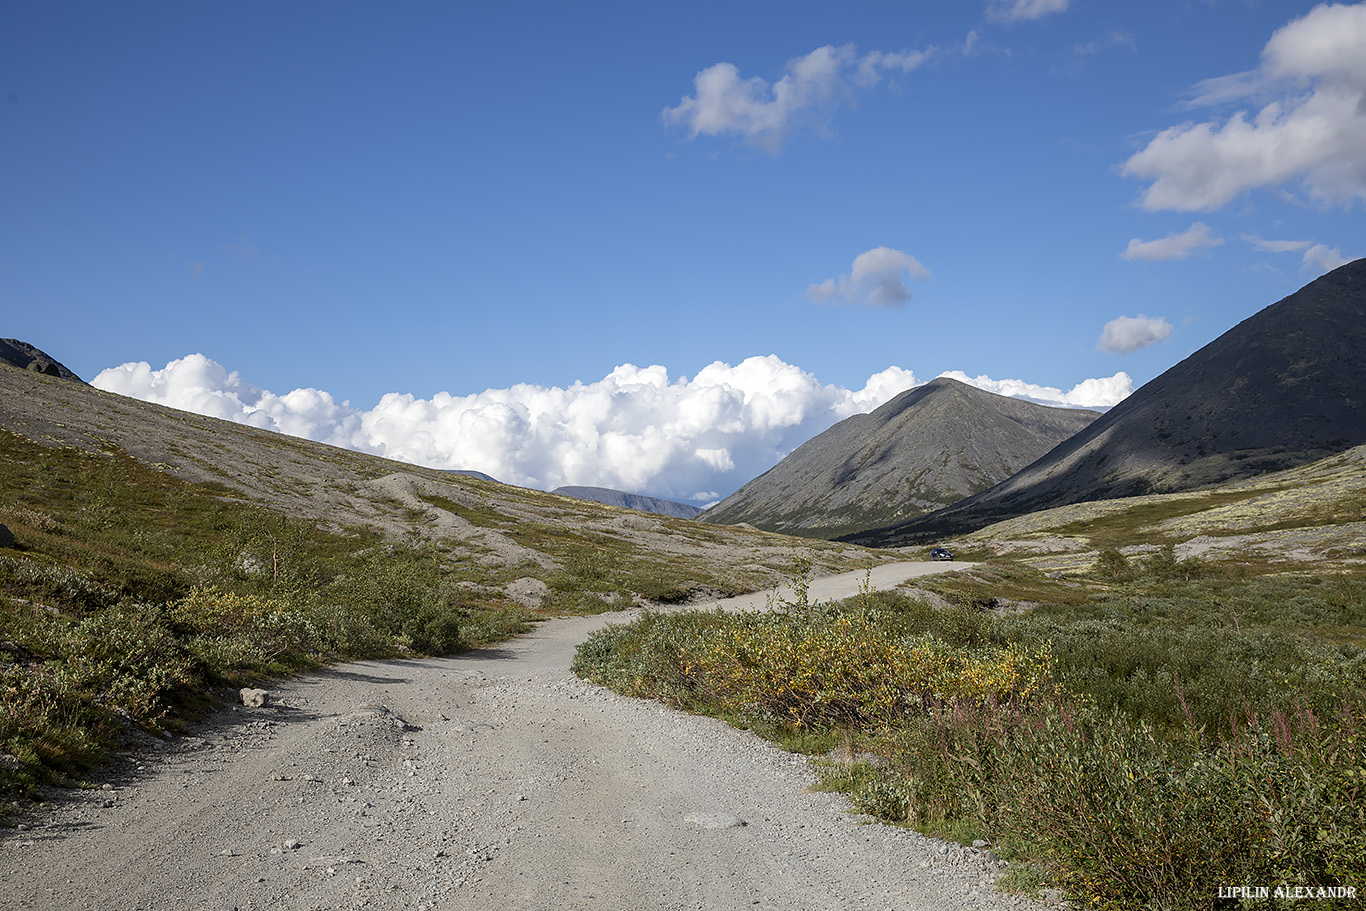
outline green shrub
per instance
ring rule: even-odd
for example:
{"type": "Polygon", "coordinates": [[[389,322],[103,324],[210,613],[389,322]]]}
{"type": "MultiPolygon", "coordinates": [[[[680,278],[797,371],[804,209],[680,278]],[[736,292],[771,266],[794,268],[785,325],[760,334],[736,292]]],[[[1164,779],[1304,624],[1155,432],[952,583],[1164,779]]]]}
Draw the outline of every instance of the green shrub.
{"type": "Polygon", "coordinates": [[[161,612],[150,608],[127,607],[114,609],[85,618],[61,631],[56,647],[63,658],[56,671],[58,681],[78,698],[125,712],[138,722],[154,722],[164,714],[173,694],[197,681],[193,665],[181,644],[163,623],[161,612]]]}
{"type": "Polygon", "coordinates": [[[392,653],[393,645],[367,615],[343,605],[329,600],[311,604],[309,609],[319,636],[319,641],[323,654],[340,658],[380,657],[392,653]]]}
{"type": "Polygon", "coordinates": [[[1175,555],[1174,544],[1168,543],[1141,562],[1138,573],[1154,579],[1167,581],[1176,580],[1187,582],[1213,575],[1219,572],[1213,565],[1196,557],[1190,557],[1178,560],[1175,555]]]}
{"type": "Polygon", "coordinates": [[[1320,722],[1307,711],[1291,721],[1280,715],[1279,735],[1267,738],[1243,728],[1235,740],[1211,744],[1197,737],[1167,738],[1120,715],[1082,711],[1069,715],[1060,708],[1035,723],[1007,726],[998,745],[998,830],[1047,865],[1059,882],[1077,895],[1110,907],[1207,908],[1216,883],[1285,882],[1330,886],[1358,881],[1366,866],[1366,821],[1362,808],[1362,785],[1355,770],[1366,766],[1366,755],[1348,711],[1331,723],[1320,722]]]}
{"type": "Polygon", "coordinates": [[[287,602],[257,595],[241,595],[216,588],[196,588],[186,597],[175,603],[169,612],[169,618],[186,637],[188,646],[213,677],[236,682],[244,672],[248,678],[266,672],[274,662],[297,666],[305,666],[325,656],[338,653],[309,608],[296,607],[287,602]]]}
{"type": "Polygon", "coordinates": [[[476,648],[504,640],[512,636],[528,631],[531,627],[532,614],[525,608],[498,605],[484,608],[475,606],[468,609],[462,627],[462,638],[468,648],[476,648]]]}
{"type": "Polygon", "coordinates": [[[582,546],[571,549],[564,559],[565,572],[581,584],[593,586],[603,583],[609,577],[610,559],[601,549],[589,546],[582,546]]]}
{"type": "Polygon", "coordinates": [[[411,649],[417,653],[431,655],[446,655],[465,649],[466,645],[461,635],[461,628],[466,612],[429,606],[424,606],[411,614],[404,622],[403,632],[411,649]]]}
{"type": "Polygon", "coordinates": [[[20,558],[0,555],[0,588],[17,597],[51,606],[60,606],[80,612],[101,610],[119,603],[118,593],[110,586],[89,573],[68,565],[27,557],[20,558]]]}

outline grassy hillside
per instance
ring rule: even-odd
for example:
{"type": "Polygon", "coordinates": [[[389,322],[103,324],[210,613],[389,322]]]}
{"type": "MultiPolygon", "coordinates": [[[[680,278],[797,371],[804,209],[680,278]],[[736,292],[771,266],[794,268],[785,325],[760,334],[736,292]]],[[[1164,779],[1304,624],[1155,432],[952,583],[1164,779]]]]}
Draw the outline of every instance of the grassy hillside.
{"type": "Polygon", "coordinates": [[[1088,567],[1103,550],[1115,550],[1128,560],[1171,547],[1176,558],[1200,558],[1231,562],[1255,569],[1306,568],[1321,572],[1366,567],[1366,446],[1359,446],[1312,464],[1196,492],[1105,500],[1053,508],[991,525],[962,539],[962,545],[1000,555],[1017,555],[1033,566],[1048,570],[1067,571],[1088,567]]]}
{"type": "Polygon", "coordinates": [[[46,781],[74,781],[122,737],[179,727],[214,696],[245,684],[346,658],[450,653],[513,634],[540,617],[754,590],[778,580],[805,559],[831,571],[889,558],[872,552],[660,517],[416,467],[108,395],[86,386],[0,365],[0,520],[14,540],[0,555],[0,796],[15,797],[46,781]]]}

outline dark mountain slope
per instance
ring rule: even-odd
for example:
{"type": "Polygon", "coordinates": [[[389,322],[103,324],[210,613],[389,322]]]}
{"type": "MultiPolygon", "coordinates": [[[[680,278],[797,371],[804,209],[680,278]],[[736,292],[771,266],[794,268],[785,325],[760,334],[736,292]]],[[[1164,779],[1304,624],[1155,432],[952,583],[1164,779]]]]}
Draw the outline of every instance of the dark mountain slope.
{"type": "Polygon", "coordinates": [[[83,382],[76,374],[41,350],[30,344],[17,339],[0,339],[0,362],[4,362],[20,368],[47,375],[76,381],[83,382]]]}
{"type": "Polygon", "coordinates": [[[927,517],[857,538],[861,541],[889,545],[977,529],[998,520],[1046,508],[1090,500],[1182,491],[1298,466],[1366,442],[1366,260],[1358,260],[1333,271],[1247,319],[1144,386],[1097,421],[1004,483],[927,517]]]}
{"type": "Polygon", "coordinates": [[[1098,418],[1097,412],[1049,407],[988,393],[954,380],[942,378],[904,392],[871,413],[848,418],[799,447],[780,463],[702,515],[703,520],[723,524],[747,523],[766,530],[825,537],[876,527],[903,518],[926,513],[996,484],[1098,418]]]}

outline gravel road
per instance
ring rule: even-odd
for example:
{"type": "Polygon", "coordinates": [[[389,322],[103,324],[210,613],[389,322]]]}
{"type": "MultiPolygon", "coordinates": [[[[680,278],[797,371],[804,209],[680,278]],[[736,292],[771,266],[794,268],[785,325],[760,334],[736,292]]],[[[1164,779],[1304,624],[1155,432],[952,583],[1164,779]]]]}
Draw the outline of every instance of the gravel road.
{"type": "MultiPolygon", "coordinates": [[[[586,684],[567,671],[576,646],[591,632],[631,614],[548,621],[518,640],[450,659],[358,662],[282,683],[272,690],[273,706],[222,710],[188,736],[120,758],[103,789],[75,792],[0,840],[0,908],[127,911],[134,909],[554,909],[964,909],[1032,907],[1035,903],[990,891],[999,870],[989,855],[861,820],[839,795],[809,792],[815,777],[807,762],[712,719],[690,716],[586,684]]],[[[873,570],[876,587],[961,564],[895,564],[873,570]]],[[[813,598],[853,595],[864,575],[859,573],[815,581],[813,598]]],[[[764,606],[763,595],[732,600],[730,607],[764,606]]]]}

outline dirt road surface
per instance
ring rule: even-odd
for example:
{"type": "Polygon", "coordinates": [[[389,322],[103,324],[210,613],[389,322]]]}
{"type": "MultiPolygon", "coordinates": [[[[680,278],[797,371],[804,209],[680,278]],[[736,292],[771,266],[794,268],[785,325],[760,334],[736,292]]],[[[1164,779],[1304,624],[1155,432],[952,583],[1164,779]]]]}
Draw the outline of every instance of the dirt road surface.
{"type": "MultiPolygon", "coordinates": [[[[767,909],[970,909],[1034,905],[990,890],[999,868],[990,855],[862,820],[839,795],[807,791],[815,779],[809,763],[719,722],[620,697],[569,674],[575,647],[593,631],[630,614],[549,621],[510,643],[448,659],[361,662],[284,682],[273,690],[274,706],[224,709],[188,735],[146,752],[123,754],[103,789],[75,792],[0,839],[0,908],[51,911],[132,911],[136,909],[361,909],[767,909]]],[[[909,576],[955,568],[953,564],[895,564],[874,570],[874,586],[884,589],[909,576]]],[[[856,594],[862,573],[816,580],[810,596],[822,599],[856,594]]],[[[730,601],[729,607],[764,606],[763,595],[730,601]]]]}

